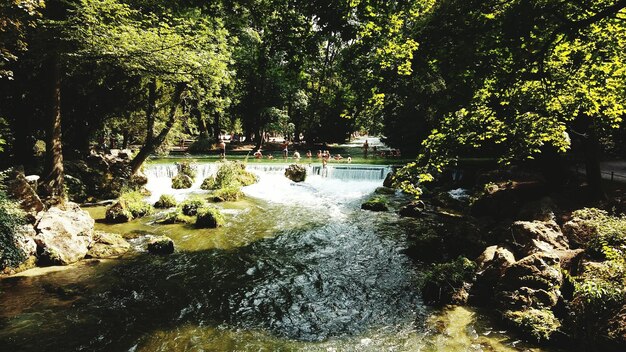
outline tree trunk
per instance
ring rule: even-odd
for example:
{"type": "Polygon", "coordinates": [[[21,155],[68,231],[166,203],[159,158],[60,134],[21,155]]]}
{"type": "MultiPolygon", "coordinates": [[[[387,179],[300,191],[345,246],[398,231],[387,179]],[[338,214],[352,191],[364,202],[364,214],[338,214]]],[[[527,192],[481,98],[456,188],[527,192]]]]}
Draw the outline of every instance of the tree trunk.
{"type": "Polygon", "coordinates": [[[176,113],[181,101],[185,88],[185,83],[179,82],[176,85],[172,99],[172,103],[166,124],[165,126],[158,135],[146,141],[141,149],[130,164],[132,174],[136,174],[144,162],[165,140],[169,132],[176,122],[176,113]]]}
{"type": "Polygon", "coordinates": [[[157,86],[156,79],[152,78],[148,85],[148,104],[146,109],[147,127],[146,136],[144,145],[152,144],[154,136],[155,113],[156,109],[157,95],[157,86]]]}
{"type": "Polygon", "coordinates": [[[199,102],[196,100],[194,100],[192,110],[191,108],[191,113],[196,119],[198,126],[199,135],[199,139],[209,139],[209,136],[207,126],[202,114],[201,110],[199,108],[199,102]]]}
{"type": "Polygon", "coordinates": [[[607,198],[602,186],[602,177],[600,163],[600,145],[598,137],[594,127],[590,124],[585,138],[584,139],[584,148],[586,176],[586,180],[591,194],[594,198],[603,199],[607,198]]]}
{"type": "Polygon", "coordinates": [[[129,132],[126,128],[123,132],[123,136],[122,149],[126,149],[128,148],[129,136],[130,138],[129,132]]]}
{"type": "Polygon", "coordinates": [[[218,114],[215,114],[214,119],[213,129],[215,141],[220,139],[221,131],[220,123],[220,119],[218,114]]]}
{"type": "Polygon", "coordinates": [[[46,168],[47,174],[44,187],[51,204],[64,204],[66,195],[64,185],[64,174],[62,144],[61,111],[61,79],[58,55],[54,55],[50,60],[50,75],[51,75],[49,123],[46,139],[46,168]]]}

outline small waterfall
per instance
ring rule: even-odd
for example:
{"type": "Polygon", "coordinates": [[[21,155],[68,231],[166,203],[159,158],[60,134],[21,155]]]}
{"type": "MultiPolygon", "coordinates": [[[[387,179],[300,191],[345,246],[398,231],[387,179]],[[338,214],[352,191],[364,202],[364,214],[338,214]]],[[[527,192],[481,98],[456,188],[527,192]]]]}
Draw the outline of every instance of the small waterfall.
{"type": "MultiPolygon", "coordinates": [[[[295,184],[282,175],[288,164],[273,164],[249,163],[246,168],[259,176],[259,182],[244,189],[245,194],[253,197],[267,200],[273,203],[300,204],[321,209],[327,208],[334,203],[343,204],[354,201],[373,191],[377,187],[381,185],[383,180],[391,168],[387,166],[373,165],[352,165],[342,164],[322,166],[321,164],[303,164],[307,169],[307,180],[300,184],[295,184]]],[[[189,195],[207,193],[199,188],[204,179],[216,173],[219,167],[219,163],[197,163],[195,166],[197,173],[195,181],[191,188],[176,190],[171,188],[171,180],[178,172],[176,163],[151,164],[147,166],[145,172],[148,177],[148,183],[145,187],[152,193],[148,200],[153,203],[163,194],[170,194],[180,201],[186,199],[189,195]]],[[[334,205],[330,207],[339,209],[334,205]]]]}
{"type": "MultiPolygon", "coordinates": [[[[309,176],[319,176],[331,179],[359,181],[368,181],[383,180],[392,169],[387,166],[361,165],[327,165],[325,169],[321,165],[309,164],[305,165],[309,176]]],[[[172,178],[178,173],[176,163],[168,163],[166,164],[152,164],[146,167],[146,175],[150,178],[172,178]]],[[[253,172],[267,174],[282,174],[286,168],[288,164],[248,164],[247,169],[253,172]]],[[[216,173],[219,166],[219,163],[197,163],[195,166],[197,173],[197,179],[203,180],[208,177],[216,173]]]]}
{"type": "MultiPolygon", "coordinates": [[[[178,171],[176,163],[160,163],[158,164],[149,164],[146,168],[145,173],[148,178],[171,178],[177,175],[178,171]]],[[[194,165],[197,172],[197,178],[203,179],[217,172],[218,167],[218,163],[199,163],[194,165]]]]}

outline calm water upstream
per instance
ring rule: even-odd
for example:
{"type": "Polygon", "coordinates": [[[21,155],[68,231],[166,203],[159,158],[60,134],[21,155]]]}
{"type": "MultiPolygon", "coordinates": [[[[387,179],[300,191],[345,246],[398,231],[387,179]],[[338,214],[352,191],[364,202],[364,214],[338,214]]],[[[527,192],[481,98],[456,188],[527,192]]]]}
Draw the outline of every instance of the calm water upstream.
{"type": "MultiPolygon", "coordinates": [[[[88,261],[66,268],[38,269],[0,281],[0,351],[295,351],[516,351],[529,348],[492,325],[489,318],[476,311],[464,308],[430,309],[422,305],[416,286],[416,266],[403,254],[405,233],[412,230],[412,220],[399,218],[393,213],[373,213],[360,210],[360,204],[379,186],[388,170],[384,166],[332,165],[327,171],[315,166],[309,168],[310,177],[303,184],[295,184],[281,176],[285,166],[256,164],[248,167],[260,176],[260,183],[244,188],[247,198],[241,202],[220,204],[228,222],[221,229],[197,230],[185,225],[155,225],[152,218],[116,225],[97,224],[98,229],[125,234],[136,247],[136,251],[120,260],[88,261]],[[152,256],[141,251],[143,237],[146,233],[167,235],[175,241],[177,253],[167,256],[152,256]]],[[[197,184],[193,190],[171,191],[168,180],[176,171],[174,164],[150,164],[146,171],[153,200],[163,193],[173,193],[180,201],[192,193],[203,193],[196,188],[203,178],[216,171],[215,164],[200,164],[197,184]]],[[[103,218],[104,208],[91,208],[94,218],[103,218]]]]}

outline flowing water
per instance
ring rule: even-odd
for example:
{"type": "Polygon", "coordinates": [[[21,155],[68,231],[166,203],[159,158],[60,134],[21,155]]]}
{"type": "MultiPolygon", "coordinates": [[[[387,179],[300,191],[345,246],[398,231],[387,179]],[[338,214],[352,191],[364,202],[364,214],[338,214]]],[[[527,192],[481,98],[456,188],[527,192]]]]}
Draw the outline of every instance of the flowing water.
{"type": "MultiPolygon", "coordinates": [[[[487,315],[466,308],[430,309],[422,304],[416,286],[416,266],[404,254],[406,232],[411,230],[411,219],[399,219],[394,213],[373,213],[360,210],[360,204],[380,185],[389,169],[383,166],[346,165],[308,166],[309,175],[305,183],[294,184],[282,175],[285,165],[248,165],[260,178],[259,183],[245,188],[246,200],[220,204],[228,223],[220,229],[198,230],[186,225],[156,225],[151,217],[125,224],[109,225],[98,222],[97,229],[124,234],[137,249],[120,260],[85,261],[70,267],[34,270],[0,281],[0,351],[295,351],[515,351],[528,349],[518,340],[495,328],[487,315]],[[174,240],[178,251],[168,256],[147,255],[142,249],[144,234],[165,234],[174,240]]],[[[171,164],[150,164],[146,169],[152,201],[164,193],[173,194],[180,200],[194,194],[202,194],[198,187],[203,178],[216,172],[216,164],[198,164],[198,181],[191,190],[171,190],[169,178],[176,173],[176,166],[171,164]]],[[[104,208],[93,208],[89,211],[97,219],[103,218],[104,208]]]]}

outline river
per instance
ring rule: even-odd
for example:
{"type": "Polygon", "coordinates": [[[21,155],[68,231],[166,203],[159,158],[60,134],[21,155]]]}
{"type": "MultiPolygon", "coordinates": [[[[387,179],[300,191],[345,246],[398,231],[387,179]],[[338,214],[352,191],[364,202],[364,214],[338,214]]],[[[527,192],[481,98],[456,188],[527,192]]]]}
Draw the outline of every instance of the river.
{"type": "MultiPolygon", "coordinates": [[[[296,185],[282,175],[285,165],[271,164],[252,164],[247,167],[260,176],[260,183],[244,188],[246,200],[220,204],[228,224],[218,229],[198,230],[186,225],[156,225],[153,217],[111,226],[98,221],[96,229],[124,234],[136,248],[134,252],[119,260],[91,260],[67,267],[36,269],[0,281],[0,351],[387,351],[506,351],[541,350],[524,344],[495,324],[488,315],[474,309],[459,307],[436,309],[422,305],[417,287],[418,266],[405,255],[407,231],[411,231],[411,219],[401,219],[394,212],[376,213],[361,210],[360,205],[382,182],[389,169],[385,166],[335,164],[328,167],[310,166],[307,181],[296,185]],[[175,241],[177,251],[169,256],[151,256],[142,250],[142,236],[147,233],[167,235],[175,241]]],[[[199,164],[196,185],[190,190],[171,191],[168,179],[177,171],[173,163],[152,163],[146,167],[153,202],[162,193],[174,194],[180,201],[191,194],[202,194],[198,187],[203,178],[216,171],[216,164],[199,164]]],[[[104,208],[90,208],[90,213],[97,219],[103,218],[104,208]]]]}

